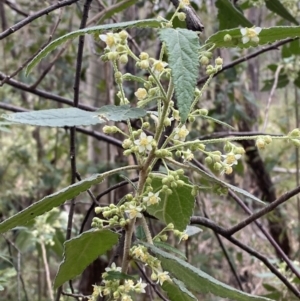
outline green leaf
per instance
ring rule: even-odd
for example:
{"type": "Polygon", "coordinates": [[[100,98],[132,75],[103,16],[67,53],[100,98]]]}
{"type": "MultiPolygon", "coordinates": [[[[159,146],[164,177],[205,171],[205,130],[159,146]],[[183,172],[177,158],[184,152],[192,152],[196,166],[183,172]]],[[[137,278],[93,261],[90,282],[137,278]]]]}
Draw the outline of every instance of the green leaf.
{"type": "Polygon", "coordinates": [[[107,30],[113,31],[112,30],[126,29],[134,27],[140,27],[144,28],[151,27],[158,28],[161,24],[165,22],[165,21],[154,19],[146,19],[144,20],[137,20],[125,22],[109,24],[100,25],[86,28],[71,32],[56,39],[49,44],[36,55],[33,59],[28,65],[26,69],[26,75],[28,75],[31,70],[44,58],[52,51],[65,42],[71,39],[73,39],[79,36],[87,34],[99,34],[107,30]]]}
{"type": "Polygon", "coordinates": [[[105,122],[109,120],[112,121],[117,121],[126,120],[132,118],[139,118],[144,116],[148,113],[144,110],[139,108],[132,108],[128,105],[118,106],[109,105],[101,107],[97,112],[90,112],[75,108],[71,108],[53,109],[7,114],[1,116],[4,118],[15,123],[12,124],[24,124],[38,126],[61,127],[84,126],[93,125],[105,122]]]}
{"type": "Polygon", "coordinates": [[[266,6],[269,10],[277,14],[286,20],[287,20],[297,25],[299,25],[299,23],[289,12],[282,3],[278,0],[265,0],[266,6]]]}
{"type": "Polygon", "coordinates": [[[168,55],[168,63],[172,71],[172,76],[175,88],[175,92],[177,99],[177,104],[181,120],[182,124],[186,121],[192,104],[194,99],[194,94],[197,81],[199,64],[198,53],[200,49],[199,39],[196,32],[185,29],[177,28],[178,29],[166,28],[159,31],[160,40],[166,44],[168,55]]]}
{"type": "Polygon", "coordinates": [[[262,201],[258,198],[246,191],[240,188],[225,182],[216,177],[212,175],[211,175],[203,170],[202,170],[196,166],[190,163],[189,164],[193,170],[197,172],[205,178],[203,179],[205,179],[211,182],[215,183],[224,188],[228,188],[235,192],[239,193],[255,201],[265,205],[265,202],[262,201]]]}
{"type": "MultiPolygon", "coordinates": [[[[289,83],[290,82],[288,76],[285,74],[280,74],[278,77],[276,88],[277,89],[286,87],[289,83]]],[[[269,91],[272,89],[275,81],[275,78],[270,79],[264,80],[264,85],[261,90],[262,92],[269,91]]]]}
{"type": "Polygon", "coordinates": [[[86,111],[76,108],[60,108],[62,109],[57,109],[41,110],[26,112],[7,114],[1,116],[6,119],[15,123],[37,126],[62,127],[69,126],[84,126],[93,125],[105,122],[105,120],[98,118],[95,112],[90,112],[86,111]]]}
{"type": "Polygon", "coordinates": [[[162,249],[164,249],[178,255],[184,259],[186,260],[187,259],[184,253],[179,250],[171,245],[164,242],[160,242],[154,241],[154,245],[159,248],[162,249]]]}
{"type": "Polygon", "coordinates": [[[187,288],[198,293],[206,293],[210,292],[215,295],[223,298],[227,298],[231,300],[244,301],[271,301],[271,299],[266,298],[249,294],[238,290],[230,286],[219,281],[188,263],[187,262],[159,249],[156,247],[147,243],[140,243],[144,245],[149,248],[152,252],[156,254],[161,263],[164,270],[169,272],[175,277],[179,280],[182,281],[187,288]]]}
{"type": "Polygon", "coordinates": [[[136,280],[136,277],[131,276],[117,271],[109,271],[107,272],[108,276],[105,277],[105,280],[124,280],[128,279],[132,280],[136,280]]]}
{"type": "Polygon", "coordinates": [[[291,42],[287,44],[283,45],[282,50],[282,58],[288,58],[295,55],[300,55],[300,39],[296,39],[291,42]]]}
{"type": "Polygon", "coordinates": [[[263,45],[269,43],[271,43],[288,38],[296,38],[300,36],[300,26],[281,26],[279,27],[263,28],[258,36],[259,40],[258,44],[250,42],[243,44],[242,41],[242,35],[239,28],[232,29],[219,31],[211,36],[206,40],[206,44],[210,44],[210,45],[214,44],[214,48],[224,48],[222,47],[228,48],[228,47],[232,48],[237,47],[244,48],[248,48],[252,46],[254,47],[258,45],[263,45]],[[224,36],[227,34],[231,36],[231,41],[224,41],[224,36]]]}
{"type": "Polygon", "coordinates": [[[218,9],[219,28],[220,30],[232,28],[236,27],[240,25],[244,27],[252,27],[253,25],[233,4],[233,3],[228,0],[217,0],[215,4],[218,9]]]}
{"type": "Polygon", "coordinates": [[[103,17],[101,17],[99,21],[96,23],[103,23],[103,21],[110,18],[115,14],[121,12],[137,2],[139,0],[126,0],[122,1],[113,5],[110,7],[105,8],[107,12],[105,13],[103,17]]]}
{"type": "Polygon", "coordinates": [[[162,286],[163,290],[166,291],[168,296],[171,301],[197,301],[197,298],[185,287],[184,283],[174,278],[171,280],[174,282],[165,281],[162,286]]]}
{"type": "Polygon", "coordinates": [[[60,266],[54,282],[54,287],[55,289],[60,286],[67,281],[72,279],[83,272],[86,267],[91,263],[99,256],[104,254],[114,246],[118,241],[118,234],[112,232],[108,230],[92,230],[83,233],[75,238],[69,240],[64,243],[64,258],[60,266]]]}
{"type": "Polygon", "coordinates": [[[120,121],[130,119],[134,119],[144,117],[147,113],[148,112],[143,109],[139,108],[132,108],[128,105],[117,106],[113,105],[107,105],[102,107],[98,110],[95,112],[98,114],[99,118],[101,118],[105,120],[116,121],[120,121]]]}
{"type": "Polygon", "coordinates": [[[102,174],[97,174],[67,187],[57,192],[47,196],[18,213],[0,223],[0,233],[3,233],[17,226],[26,225],[29,221],[38,216],[44,213],[49,211],[55,207],[57,207],[64,203],[64,202],[73,198],[80,194],[80,193],[89,189],[92,185],[99,184],[104,178],[102,174]]]}
{"type": "MultiPolygon", "coordinates": [[[[160,192],[159,196],[161,200],[158,204],[152,205],[147,207],[147,211],[152,215],[167,224],[172,223],[174,224],[175,228],[181,231],[185,230],[190,221],[190,217],[192,216],[194,207],[194,198],[191,193],[192,189],[191,185],[188,180],[185,176],[181,178],[187,185],[181,186],[183,187],[169,188],[172,190],[172,194],[170,195],[160,192]]],[[[161,191],[162,185],[162,178],[154,177],[152,182],[153,192],[161,191]]]]}

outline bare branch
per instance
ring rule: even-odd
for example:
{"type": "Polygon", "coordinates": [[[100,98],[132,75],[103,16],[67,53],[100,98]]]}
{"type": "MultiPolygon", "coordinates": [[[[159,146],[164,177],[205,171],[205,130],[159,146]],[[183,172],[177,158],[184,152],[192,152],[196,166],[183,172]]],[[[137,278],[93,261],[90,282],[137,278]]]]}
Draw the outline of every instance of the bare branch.
{"type": "Polygon", "coordinates": [[[55,10],[62,7],[70,5],[79,1],[80,0],[67,0],[63,1],[58,1],[54,4],[31,15],[14,25],[1,33],[0,34],[0,40],[4,39],[5,38],[13,33],[17,31],[34,20],[44,15],[46,15],[55,10]]]}

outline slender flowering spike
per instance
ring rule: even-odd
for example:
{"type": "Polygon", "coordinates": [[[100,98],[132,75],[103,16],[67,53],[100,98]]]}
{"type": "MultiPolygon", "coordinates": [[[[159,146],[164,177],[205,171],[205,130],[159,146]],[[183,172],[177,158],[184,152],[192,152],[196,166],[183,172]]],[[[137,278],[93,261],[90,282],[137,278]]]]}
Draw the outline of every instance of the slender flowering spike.
{"type": "Polygon", "coordinates": [[[147,135],[143,132],[142,132],[139,139],[135,140],[134,142],[138,147],[139,152],[142,153],[146,151],[146,150],[151,151],[152,149],[152,144],[153,136],[145,136],[147,135]]]}
{"type": "Polygon", "coordinates": [[[252,28],[241,28],[240,31],[242,35],[242,41],[244,45],[250,41],[255,42],[253,43],[257,43],[259,42],[259,38],[258,36],[262,29],[263,28],[258,27],[254,27],[252,28]]]}
{"type": "Polygon", "coordinates": [[[187,130],[185,125],[184,125],[180,128],[175,129],[175,133],[174,138],[176,140],[184,141],[186,137],[189,133],[189,131],[187,130]]]}
{"type": "Polygon", "coordinates": [[[159,203],[160,199],[159,196],[159,192],[155,193],[155,194],[151,192],[150,193],[149,191],[148,196],[147,196],[143,198],[143,201],[147,203],[147,206],[149,206],[159,203]]]}

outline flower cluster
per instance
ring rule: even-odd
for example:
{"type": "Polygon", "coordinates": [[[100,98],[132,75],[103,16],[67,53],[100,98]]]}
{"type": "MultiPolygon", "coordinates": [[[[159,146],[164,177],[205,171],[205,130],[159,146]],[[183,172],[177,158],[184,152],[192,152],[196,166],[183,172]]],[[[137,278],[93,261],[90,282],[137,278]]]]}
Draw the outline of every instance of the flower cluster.
{"type": "Polygon", "coordinates": [[[227,142],[224,147],[226,154],[222,155],[223,154],[219,151],[214,151],[206,154],[208,154],[208,155],[205,160],[206,164],[213,165],[213,169],[217,171],[221,174],[225,173],[226,174],[230,174],[234,171],[233,170],[232,166],[238,164],[238,161],[242,156],[245,152],[245,151],[242,147],[238,147],[233,144],[229,142],[227,142]]]}
{"type": "Polygon", "coordinates": [[[94,287],[92,296],[89,299],[89,301],[96,301],[100,297],[107,296],[114,300],[128,301],[132,301],[131,293],[146,293],[145,289],[147,284],[142,282],[142,279],[136,282],[130,279],[126,279],[123,284],[119,279],[109,280],[106,279],[111,271],[116,272],[121,272],[121,267],[116,267],[115,263],[112,263],[111,267],[107,267],[105,270],[106,272],[102,274],[103,280],[104,285],[102,286],[95,285],[94,287]]]}
{"type": "Polygon", "coordinates": [[[136,260],[143,262],[143,263],[151,268],[152,272],[151,276],[151,280],[155,281],[161,285],[166,281],[172,281],[169,275],[169,272],[165,271],[162,270],[160,262],[157,258],[150,255],[146,247],[139,245],[135,246],[133,246],[130,251],[130,255],[136,260]]]}
{"type": "Polygon", "coordinates": [[[99,38],[106,43],[105,53],[102,57],[103,60],[107,60],[114,61],[118,60],[125,65],[128,61],[128,48],[127,43],[128,33],[124,30],[119,33],[113,33],[101,34],[100,33],[99,38]]]}

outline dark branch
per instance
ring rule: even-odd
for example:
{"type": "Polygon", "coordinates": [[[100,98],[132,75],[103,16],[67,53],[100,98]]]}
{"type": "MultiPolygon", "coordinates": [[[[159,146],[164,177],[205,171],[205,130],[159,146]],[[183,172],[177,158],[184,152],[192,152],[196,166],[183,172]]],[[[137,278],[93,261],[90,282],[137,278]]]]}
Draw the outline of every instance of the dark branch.
{"type": "MultiPolygon", "coordinates": [[[[73,101],[67,98],[51,93],[39,89],[33,88],[21,82],[17,81],[13,79],[9,79],[6,83],[14,87],[23,91],[29,92],[35,95],[37,95],[46,99],[52,100],[57,102],[60,103],[66,104],[70,106],[73,106],[73,101]]],[[[93,111],[97,110],[97,108],[92,106],[81,104],[77,106],[82,109],[84,109],[88,111],[93,111]]],[[[8,77],[4,73],[0,72],[0,81],[8,77]]]]}
{"type": "MultiPolygon", "coordinates": [[[[233,61],[230,63],[224,66],[223,67],[220,71],[215,74],[214,77],[228,69],[229,69],[237,65],[250,59],[258,56],[263,53],[267,52],[271,50],[278,50],[278,47],[282,46],[295,40],[295,39],[290,38],[285,40],[284,40],[274,44],[268,47],[264,48],[261,49],[246,56],[233,61]]],[[[208,80],[209,76],[206,76],[202,78],[196,83],[199,85],[204,83],[208,80]]]]}
{"type": "Polygon", "coordinates": [[[251,248],[245,245],[238,240],[231,236],[227,234],[227,230],[217,225],[213,222],[209,220],[209,222],[207,222],[208,219],[202,217],[194,216],[192,217],[191,218],[191,224],[196,224],[204,226],[216,232],[249,254],[255,257],[265,264],[273,274],[274,274],[284,283],[286,287],[290,289],[293,294],[299,298],[300,297],[300,293],[297,288],[292,285],[269,261],[267,257],[263,256],[262,254],[251,248]]]}
{"type": "Polygon", "coordinates": [[[1,40],[20,29],[26,25],[30,23],[36,19],[44,15],[46,15],[55,10],[62,7],[70,5],[80,0],[66,0],[64,1],[59,1],[56,3],[31,15],[14,25],[1,33],[0,34],[0,40],[1,40]]]}

